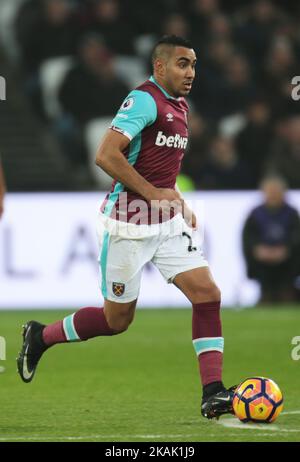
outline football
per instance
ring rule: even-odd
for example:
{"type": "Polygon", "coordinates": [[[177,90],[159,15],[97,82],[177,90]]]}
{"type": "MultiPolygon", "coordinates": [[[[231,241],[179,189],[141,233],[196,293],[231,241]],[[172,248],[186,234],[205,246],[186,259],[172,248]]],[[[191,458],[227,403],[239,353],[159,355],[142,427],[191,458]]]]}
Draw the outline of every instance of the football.
{"type": "Polygon", "coordinates": [[[261,377],[250,377],[239,384],[234,393],[233,402],[233,409],[237,418],[243,422],[271,423],[275,421],[283,409],[283,396],[281,391],[277,384],[272,379],[261,377]]]}

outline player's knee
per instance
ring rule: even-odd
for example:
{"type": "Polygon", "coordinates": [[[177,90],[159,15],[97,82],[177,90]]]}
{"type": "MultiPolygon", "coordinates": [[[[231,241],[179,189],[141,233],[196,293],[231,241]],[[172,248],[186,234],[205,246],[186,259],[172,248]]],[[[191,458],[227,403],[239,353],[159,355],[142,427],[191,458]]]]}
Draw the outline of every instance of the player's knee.
{"type": "Polygon", "coordinates": [[[198,303],[212,301],[220,301],[221,299],[221,292],[217,285],[213,282],[209,282],[204,284],[203,283],[198,285],[195,289],[191,295],[191,302],[194,303],[198,303]]]}
{"type": "Polygon", "coordinates": [[[132,322],[133,320],[133,315],[131,314],[126,315],[122,314],[124,315],[113,315],[107,316],[107,322],[110,328],[116,332],[117,333],[121,333],[126,331],[132,322]]]}
{"type": "Polygon", "coordinates": [[[130,323],[124,320],[120,320],[114,319],[108,322],[110,328],[116,332],[116,333],[120,333],[125,332],[128,328],[130,324],[130,323]]]}
{"type": "Polygon", "coordinates": [[[127,330],[129,326],[132,322],[135,314],[136,300],[129,303],[122,304],[118,304],[107,301],[105,303],[104,309],[106,320],[110,328],[117,333],[121,333],[127,330]]]}

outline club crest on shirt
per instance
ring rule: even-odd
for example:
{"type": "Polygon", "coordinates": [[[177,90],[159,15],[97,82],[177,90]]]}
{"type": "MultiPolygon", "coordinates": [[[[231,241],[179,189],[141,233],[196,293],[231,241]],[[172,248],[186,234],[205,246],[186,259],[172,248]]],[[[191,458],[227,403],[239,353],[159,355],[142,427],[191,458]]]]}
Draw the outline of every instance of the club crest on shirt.
{"type": "Polygon", "coordinates": [[[112,284],[112,288],[114,295],[118,296],[118,297],[123,295],[125,291],[125,285],[124,283],[114,282],[112,284]]]}
{"type": "Polygon", "coordinates": [[[174,120],[174,115],[171,113],[167,113],[166,116],[168,122],[173,122],[174,120]]]}
{"type": "Polygon", "coordinates": [[[123,103],[120,108],[120,110],[127,110],[131,109],[132,105],[133,107],[134,102],[134,98],[130,97],[131,98],[127,98],[123,103]]]}

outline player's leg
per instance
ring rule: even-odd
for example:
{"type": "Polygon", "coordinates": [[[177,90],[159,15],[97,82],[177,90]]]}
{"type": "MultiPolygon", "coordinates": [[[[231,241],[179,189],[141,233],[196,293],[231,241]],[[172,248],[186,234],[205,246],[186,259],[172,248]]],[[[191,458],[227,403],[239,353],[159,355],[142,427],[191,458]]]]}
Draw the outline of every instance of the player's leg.
{"type": "Polygon", "coordinates": [[[220,306],[221,294],[219,289],[215,283],[208,267],[199,267],[178,274],[172,282],[185,294],[192,304],[192,334],[193,344],[198,358],[200,375],[203,388],[203,395],[209,394],[211,390],[215,391],[219,391],[223,388],[222,379],[222,373],[223,351],[224,340],[222,336],[222,330],[220,312],[220,306]]]}
{"type": "Polygon", "coordinates": [[[92,307],[85,307],[59,321],[46,326],[36,321],[29,321],[23,328],[23,344],[17,360],[18,371],[21,377],[24,382],[30,382],[33,377],[40,358],[47,349],[56,344],[83,341],[100,336],[110,336],[119,334],[125,331],[133,320],[136,304],[136,300],[125,303],[116,303],[105,299],[104,307],[100,308],[92,307]]]}
{"type": "MultiPolygon", "coordinates": [[[[167,239],[159,248],[155,256],[154,262],[168,282],[172,282],[185,294],[192,304],[192,334],[194,347],[198,358],[200,376],[203,388],[203,405],[207,399],[220,393],[221,402],[226,406],[219,407],[218,411],[230,412],[231,408],[231,400],[227,401],[229,394],[223,385],[222,378],[223,349],[224,341],[222,334],[220,311],[221,294],[219,289],[215,283],[208,267],[208,263],[204,258],[200,249],[186,242],[186,233],[167,239]]],[[[205,410],[202,406],[202,413],[205,415],[205,410]]],[[[206,417],[217,416],[212,414],[206,417]]]]}
{"type": "Polygon", "coordinates": [[[44,327],[42,331],[42,339],[47,347],[60,343],[79,341],[85,341],[92,338],[100,336],[110,336],[122,333],[126,330],[133,319],[137,300],[131,302],[123,303],[113,302],[109,300],[105,300],[103,308],[89,307],[83,308],[59,321],[44,327]]]}
{"type": "Polygon", "coordinates": [[[201,410],[203,416],[209,418],[219,417],[221,414],[232,413],[232,403],[234,386],[227,390],[222,381],[224,339],[222,335],[222,329],[220,311],[220,307],[221,293],[214,280],[208,267],[200,267],[182,272],[176,275],[173,281],[176,286],[185,294],[192,304],[192,333],[193,343],[198,359],[199,369],[203,390],[201,410]]]}
{"type": "Polygon", "coordinates": [[[126,303],[119,303],[109,300],[105,300],[104,307],[104,314],[108,324],[110,328],[116,332],[120,333],[126,331],[131,323],[132,323],[134,318],[137,301],[137,299],[132,302],[126,303]]]}
{"type": "Polygon", "coordinates": [[[111,236],[104,231],[100,244],[100,255],[99,262],[101,289],[105,302],[103,308],[89,307],[83,308],[55,323],[45,326],[35,321],[31,321],[24,326],[22,348],[17,360],[18,370],[23,381],[30,382],[34,375],[38,362],[45,351],[53,345],[61,343],[87,340],[99,336],[112,336],[125,331],[133,318],[140,282],[141,273],[134,250],[135,244],[129,240],[120,239],[116,236],[111,236]]]}
{"type": "Polygon", "coordinates": [[[22,379],[26,382],[30,382],[34,375],[38,362],[45,351],[50,347],[56,344],[61,343],[87,340],[98,336],[112,336],[125,331],[133,320],[139,290],[142,271],[145,262],[149,260],[147,250],[148,246],[141,241],[137,243],[133,240],[121,238],[104,232],[101,242],[100,262],[100,273],[101,289],[105,302],[102,308],[89,307],[83,308],[61,320],[47,326],[41,324],[35,321],[31,321],[24,326],[22,349],[17,359],[18,369],[22,379]]]}

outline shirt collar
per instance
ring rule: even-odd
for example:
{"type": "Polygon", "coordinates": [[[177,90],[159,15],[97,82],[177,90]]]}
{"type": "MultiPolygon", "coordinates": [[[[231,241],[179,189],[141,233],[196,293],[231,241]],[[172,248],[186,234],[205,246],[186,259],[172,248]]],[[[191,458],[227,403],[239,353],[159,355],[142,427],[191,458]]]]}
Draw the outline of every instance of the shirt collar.
{"type": "Polygon", "coordinates": [[[176,98],[170,95],[164,88],[159,85],[153,75],[148,79],[157,86],[163,93],[168,99],[178,100],[178,98],[176,98]]]}

